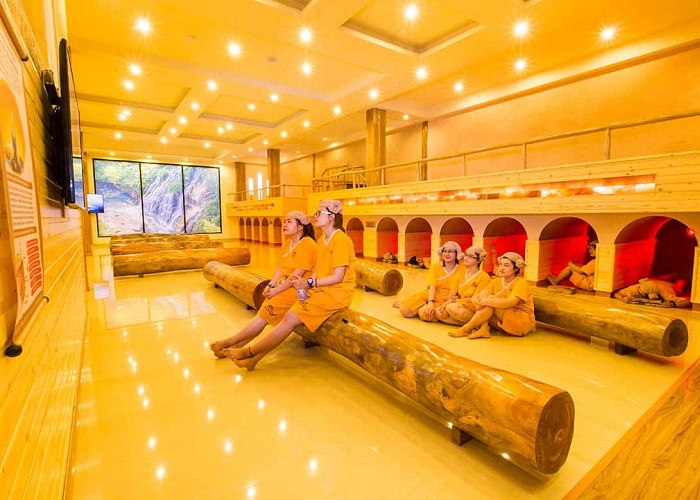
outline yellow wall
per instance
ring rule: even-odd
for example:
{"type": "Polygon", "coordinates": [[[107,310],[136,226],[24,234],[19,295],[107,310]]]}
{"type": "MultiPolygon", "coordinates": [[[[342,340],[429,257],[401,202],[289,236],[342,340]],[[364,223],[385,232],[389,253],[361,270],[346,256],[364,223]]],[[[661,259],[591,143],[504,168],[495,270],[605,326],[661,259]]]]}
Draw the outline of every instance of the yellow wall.
{"type": "MultiPolygon", "coordinates": [[[[30,25],[20,3],[12,3],[10,12],[30,50],[32,61],[23,63],[25,94],[40,214],[44,271],[44,294],[47,298],[25,330],[16,338],[24,348],[23,354],[16,358],[0,357],[0,498],[61,498],[68,466],[73,414],[77,394],[82,344],[86,329],[85,270],[80,213],[52,201],[57,195],[54,187],[46,182],[50,151],[47,129],[46,97],[36,68],[47,68],[44,57],[35,40],[33,30],[41,30],[41,23],[34,22],[30,25]]],[[[0,269],[6,268],[8,256],[1,254],[0,269]]],[[[40,40],[51,39],[45,33],[41,33],[40,40]]]]}

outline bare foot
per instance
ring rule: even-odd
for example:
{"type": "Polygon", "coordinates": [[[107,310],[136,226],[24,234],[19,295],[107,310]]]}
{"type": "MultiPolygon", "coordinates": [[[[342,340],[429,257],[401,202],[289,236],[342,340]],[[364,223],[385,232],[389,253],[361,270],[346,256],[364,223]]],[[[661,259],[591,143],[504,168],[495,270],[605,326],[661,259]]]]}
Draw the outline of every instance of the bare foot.
{"type": "Polygon", "coordinates": [[[470,332],[463,327],[453,331],[448,332],[448,336],[455,338],[464,337],[470,335],[470,332]]]}
{"type": "Polygon", "coordinates": [[[490,338],[490,331],[488,323],[485,323],[478,328],[474,330],[469,334],[467,338],[469,339],[486,338],[490,338]]]}
{"type": "Polygon", "coordinates": [[[398,301],[393,302],[392,307],[397,308],[399,308],[400,302],[400,301],[396,300],[398,301]]]}
{"type": "Polygon", "coordinates": [[[213,352],[214,355],[218,358],[223,358],[227,357],[222,351],[225,349],[232,347],[241,347],[246,344],[249,340],[244,340],[236,342],[230,342],[229,339],[225,339],[210,343],[210,348],[213,352]]]}
{"type": "Polygon", "coordinates": [[[557,285],[556,278],[553,274],[548,274],[546,278],[547,281],[552,285],[557,285]]]}
{"type": "Polygon", "coordinates": [[[226,348],[221,351],[224,356],[234,361],[236,360],[240,360],[252,357],[252,353],[249,345],[239,348],[232,347],[226,348]]]}
{"type": "Polygon", "coordinates": [[[249,358],[241,359],[235,359],[233,360],[236,365],[241,368],[245,368],[249,371],[254,371],[259,361],[263,358],[263,354],[257,354],[254,356],[249,358]]]}

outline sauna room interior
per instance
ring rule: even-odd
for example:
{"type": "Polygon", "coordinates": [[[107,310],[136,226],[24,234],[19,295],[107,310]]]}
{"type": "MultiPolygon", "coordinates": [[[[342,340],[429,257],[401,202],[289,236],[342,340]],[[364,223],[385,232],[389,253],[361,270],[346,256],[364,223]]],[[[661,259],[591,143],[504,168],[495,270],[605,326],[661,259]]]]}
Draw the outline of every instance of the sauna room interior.
{"type": "Polygon", "coordinates": [[[0,361],[0,497],[85,499],[216,498],[267,499],[700,498],[700,248],[700,2],[521,0],[466,2],[454,0],[237,0],[226,2],[59,0],[0,1],[0,137],[4,159],[0,195],[0,314],[5,354],[0,361]],[[210,343],[234,334],[255,316],[261,293],[288,244],[282,230],[285,214],[296,209],[311,215],[325,198],[342,201],[344,230],[352,241],[360,273],[350,308],[331,317],[315,332],[297,331],[250,372],[211,354],[210,343]],[[495,333],[488,339],[451,338],[453,326],[402,317],[393,304],[426,287],[427,270],[447,240],[488,252],[481,269],[494,276],[499,256],[516,251],[527,263],[522,273],[534,297],[537,327],[524,338],[495,333]],[[553,288],[546,278],[572,263],[586,264],[595,245],[594,290],[580,290],[566,279],[553,288]],[[627,304],[615,297],[646,280],[659,284],[674,300],[651,295],[627,304]],[[134,234],[150,249],[122,255],[118,249],[134,234]],[[368,281],[390,274],[398,280],[398,293],[368,281]],[[166,242],[161,233],[183,233],[184,247],[166,242]]]}

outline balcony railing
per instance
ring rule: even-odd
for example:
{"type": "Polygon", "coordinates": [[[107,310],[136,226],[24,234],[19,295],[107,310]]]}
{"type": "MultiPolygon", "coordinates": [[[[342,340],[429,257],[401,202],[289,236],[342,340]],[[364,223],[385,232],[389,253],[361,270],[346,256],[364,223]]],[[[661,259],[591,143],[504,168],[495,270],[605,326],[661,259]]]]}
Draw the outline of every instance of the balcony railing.
{"type": "Polygon", "coordinates": [[[254,201],[277,197],[290,198],[306,198],[312,189],[310,185],[281,184],[258,189],[239,191],[231,193],[227,193],[228,202],[235,202],[254,201]]]}

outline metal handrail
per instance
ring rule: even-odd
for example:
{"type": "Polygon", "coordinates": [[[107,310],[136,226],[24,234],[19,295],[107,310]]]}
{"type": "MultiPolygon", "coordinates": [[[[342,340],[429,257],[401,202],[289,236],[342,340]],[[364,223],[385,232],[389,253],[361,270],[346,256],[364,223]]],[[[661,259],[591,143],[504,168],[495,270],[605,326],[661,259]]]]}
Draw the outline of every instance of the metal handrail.
{"type": "MultiPolygon", "coordinates": [[[[601,132],[605,132],[604,159],[609,161],[611,146],[611,131],[616,130],[652,124],[680,119],[700,116],[700,110],[667,115],[631,122],[620,123],[568,132],[547,136],[534,138],[524,141],[504,143],[496,145],[477,148],[449,155],[422,158],[415,160],[389,164],[362,170],[363,178],[372,173],[379,173],[380,185],[385,185],[385,174],[387,170],[414,165],[416,166],[416,181],[422,180],[420,177],[421,165],[426,165],[431,162],[462,158],[462,176],[467,176],[467,157],[487,152],[519,147],[523,149],[522,160],[522,168],[527,169],[527,147],[534,144],[592,134],[601,132]]],[[[315,190],[323,185],[331,185],[332,175],[321,178],[312,178],[312,184],[315,190]]],[[[343,174],[335,174],[339,176],[343,174]]]]}
{"type": "Polygon", "coordinates": [[[261,200],[275,197],[298,198],[306,198],[312,187],[307,184],[279,184],[260,188],[256,188],[252,190],[247,189],[226,194],[228,198],[232,202],[261,200]]]}

